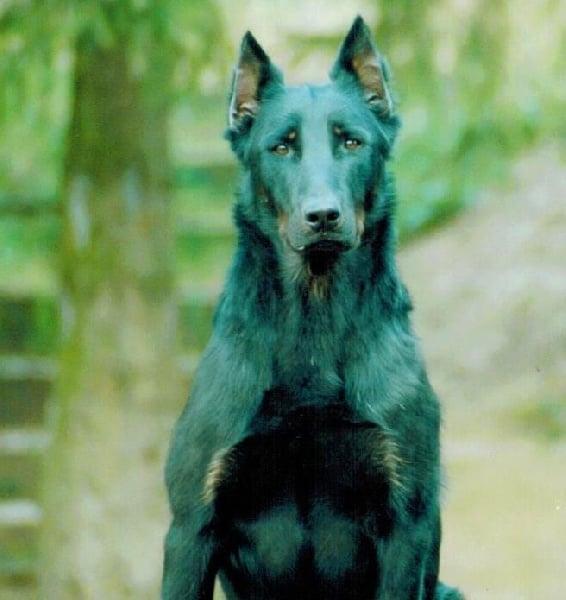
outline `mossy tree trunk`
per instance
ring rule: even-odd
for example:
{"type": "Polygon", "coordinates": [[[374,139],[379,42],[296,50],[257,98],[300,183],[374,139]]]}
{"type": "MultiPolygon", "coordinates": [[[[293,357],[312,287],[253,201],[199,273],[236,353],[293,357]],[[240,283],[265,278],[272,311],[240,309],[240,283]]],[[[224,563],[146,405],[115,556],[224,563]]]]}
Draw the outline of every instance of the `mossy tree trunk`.
{"type": "MultiPolygon", "coordinates": [[[[167,40],[160,34],[158,21],[148,21],[141,38],[136,37],[141,29],[130,14],[107,15],[111,35],[97,36],[91,31],[78,35],[75,50],[74,103],[68,143],[63,194],[64,226],[62,258],[62,317],[64,338],[59,380],[50,417],[53,440],[47,459],[44,500],[45,520],[41,555],[40,596],[43,600],[131,598],[156,598],[160,579],[162,539],[168,519],[162,481],[162,460],[172,419],[171,405],[180,399],[175,363],[175,304],[172,291],[172,234],[169,210],[167,143],[167,104],[171,73],[167,40]]],[[[114,3],[117,12],[128,3],[114,3]]]]}

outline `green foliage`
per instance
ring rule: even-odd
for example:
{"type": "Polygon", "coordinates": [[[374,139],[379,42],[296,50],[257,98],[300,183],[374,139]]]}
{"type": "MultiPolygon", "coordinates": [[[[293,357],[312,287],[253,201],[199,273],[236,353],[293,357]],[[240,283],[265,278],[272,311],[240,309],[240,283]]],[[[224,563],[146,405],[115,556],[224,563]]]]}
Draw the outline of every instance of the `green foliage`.
{"type": "Polygon", "coordinates": [[[0,6],[0,88],[3,92],[0,96],[0,127],[2,134],[0,145],[0,184],[3,192],[34,194],[45,194],[45,190],[54,191],[60,171],[60,161],[63,138],[64,117],[68,108],[68,92],[66,81],[69,69],[68,36],[68,22],[65,13],[51,11],[54,1],[44,1],[10,3],[4,10],[0,6]]]}
{"type": "MultiPolygon", "coordinates": [[[[235,240],[231,219],[231,207],[237,174],[236,166],[232,163],[206,167],[178,167],[175,174],[176,191],[173,197],[173,210],[175,215],[176,233],[176,272],[178,280],[178,285],[184,296],[194,296],[197,287],[204,291],[206,303],[214,297],[219,282],[223,281],[232,255],[235,240]]],[[[201,324],[197,318],[194,335],[201,339],[199,331],[208,331],[208,319],[201,324]]],[[[220,101],[217,105],[220,110],[220,101]]]]}
{"type": "MultiPolygon", "coordinates": [[[[234,52],[227,38],[225,20],[237,15],[224,13],[214,0],[199,2],[188,0],[33,0],[5,4],[0,7],[0,111],[0,234],[4,243],[0,249],[0,272],[3,288],[25,289],[33,279],[41,290],[53,290],[45,271],[53,267],[59,236],[52,217],[21,222],[2,215],[3,197],[55,197],[61,177],[63,152],[71,103],[72,41],[84,29],[108,44],[131,29],[130,56],[139,70],[145,67],[139,58],[150,33],[161,35],[175,55],[174,84],[171,90],[156,90],[156,94],[170,94],[175,104],[171,125],[173,160],[178,167],[172,177],[177,190],[173,204],[179,236],[178,265],[193,264],[195,254],[203,251],[199,271],[207,282],[220,270],[212,267],[219,254],[202,246],[206,228],[229,230],[234,168],[219,177],[217,165],[229,162],[227,145],[221,138],[226,109],[225,93],[234,52]],[[187,163],[201,165],[200,169],[187,168],[187,163]]],[[[402,239],[412,236],[450,217],[472,202],[478,189],[503,180],[509,159],[546,136],[566,136],[562,99],[566,94],[564,71],[564,30],[558,0],[547,0],[516,10],[511,0],[495,4],[482,0],[437,0],[433,3],[403,2],[379,4],[374,28],[379,49],[387,55],[393,71],[393,85],[404,124],[393,166],[399,186],[399,226],[402,239]]],[[[343,31],[315,31],[311,36],[302,31],[289,35],[286,45],[292,49],[291,64],[298,70],[314,54],[325,67],[331,63],[343,31]]],[[[229,249],[229,243],[219,242],[218,248],[229,249]]]]}
{"type": "MultiPolygon", "coordinates": [[[[0,577],[8,576],[12,579],[16,578],[20,575],[24,577],[33,571],[37,560],[37,552],[35,548],[30,548],[31,544],[27,539],[29,545],[23,549],[18,547],[16,551],[12,549],[8,552],[0,551],[0,577]]],[[[24,545],[20,543],[19,546],[24,545]]]]}
{"type": "Polygon", "coordinates": [[[444,221],[472,203],[481,187],[503,181],[510,159],[541,137],[540,125],[535,118],[501,115],[497,118],[486,116],[474,119],[472,115],[461,115],[461,122],[447,123],[446,115],[440,110],[435,110],[431,115],[426,127],[426,135],[406,135],[400,142],[398,156],[393,165],[397,176],[400,201],[399,214],[399,227],[401,238],[406,239],[444,221]]]}
{"type": "Polygon", "coordinates": [[[547,441],[558,441],[562,439],[566,436],[566,404],[563,398],[545,398],[534,403],[517,408],[513,417],[514,421],[520,429],[530,434],[547,441]]]}
{"type": "Polygon", "coordinates": [[[0,196],[7,193],[23,195],[54,195],[61,180],[64,150],[71,104],[71,80],[73,65],[73,45],[76,37],[86,32],[100,44],[126,43],[134,70],[141,73],[145,68],[143,55],[149,40],[157,37],[161,51],[170,50],[176,61],[174,89],[155,89],[169,102],[182,97],[185,102],[188,93],[200,87],[203,80],[226,79],[230,61],[221,13],[213,0],[190,1],[185,0],[31,0],[27,2],[0,3],[0,125],[3,134],[0,143],[0,196]]]}
{"type": "MultiPolygon", "coordinates": [[[[551,93],[556,87],[556,60],[565,58],[560,48],[550,49],[548,53],[540,53],[538,66],[530,56],[531,70],[518,57],[524,49],[518,49],[515,44],[530,45],[518,34],[524,26],[534,27],[514,9],[512,2],[489,3],[482,0],[470,1],[464,5],[447,0],[433,3],[402,2],[382,10],[377,28],[377,38],[394,67],[394,86],[398,93],[401,111],[405,125],[395,166],[400,194],[400,232],[402,238],[409,237],[451,216],[472,202],[478,189],[503,180],[508,163],[513,157],[545,136],[556,134],[557,129],[565,130],[558,103],[538,94],[541,80],[551,93]]],[[[540,6],[528,18],[543,25],[547,12],[540,6]]],[[[558,2],[547,0],[546,9],[557,12],[558,2]]]]}
{"type": "Polygon", "coordinates": [[[45,296],[19,295],[13,298],[6,297],[0,298],[0,353],[7,353],[19,352],[34,356],[49,355],[57,350],[59,339],[59,307],[58,302],[53,295],[45,296]]]}
{"type": "Polygon", "coordinates": [[[56,214],[47,215],[39,213],[39,216],[31,217],[8,216],[4,215],[0,219],[0,274],[1,290],[10,294],[25,294],[30,290],[46,293],[54,292],[53,272],[56,265],[60,236],[61,226],[60,220],[56,214]]]}

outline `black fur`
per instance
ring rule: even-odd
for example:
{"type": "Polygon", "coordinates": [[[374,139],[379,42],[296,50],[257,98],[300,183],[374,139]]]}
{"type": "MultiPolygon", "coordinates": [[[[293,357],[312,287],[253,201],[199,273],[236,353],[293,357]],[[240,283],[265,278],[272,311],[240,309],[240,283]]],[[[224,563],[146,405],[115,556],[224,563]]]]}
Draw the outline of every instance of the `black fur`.
{"type": "Polygon", "coordinates": [[[394,190],[385,168],[399,125],[388,87],[386,66],[374,48],[366,25],[358,17],[342,46],[328,86],[289,88],[251,34],[245,34],[234,78],[227,136],[243,167],[235,214],[239,235],[237,251],[215,318],[213,334],[197,372],[191,396],[174,432],[166,474],[173,519],[166,539],[163,590],[164,599],[211,599],[215,576],[219,575],[229,599],[369,599],[412,600],[460,598],[460,593],[437,582],[440,529],[439,406],[427,378],[420,352],[409,323],[410,299],[394,265],[394,190]]]}

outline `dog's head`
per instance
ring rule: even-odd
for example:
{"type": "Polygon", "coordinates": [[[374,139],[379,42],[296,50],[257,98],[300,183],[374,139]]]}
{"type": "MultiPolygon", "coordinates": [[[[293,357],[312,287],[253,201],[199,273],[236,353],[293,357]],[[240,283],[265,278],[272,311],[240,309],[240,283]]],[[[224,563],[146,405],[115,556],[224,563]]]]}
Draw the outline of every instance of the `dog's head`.
{"type": "Polygon", "coordinates": [[[241,201],[249,201],[245,210],[272,240],[276,235],[286,252],[298,256],[314,275],[325,272],[343,253],[358,247],[372,214],[379,212],[377,191],[383,175],[383,164],[389,153],[399,126],[388,85],[386,65],[372,43],[371,35],[362,18],[358,16],[343,42],[331,74],[331,84],[321,86],[285,87],[281,74],[249,31],[243,38],[238,62],[234,71],[227,136],[245,169],[247,193],[241,201]]]}

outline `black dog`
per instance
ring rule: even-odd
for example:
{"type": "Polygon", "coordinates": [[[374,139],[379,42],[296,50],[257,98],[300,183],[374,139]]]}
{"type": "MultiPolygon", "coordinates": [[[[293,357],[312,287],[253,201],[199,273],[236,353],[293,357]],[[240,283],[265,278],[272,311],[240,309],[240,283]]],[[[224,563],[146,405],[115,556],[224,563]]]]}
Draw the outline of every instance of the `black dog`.
{"type": "Polygon", "coordinates": [[[344,41],[328,86],[285,88],[282,76],[249,32],[244,38],[233,82],[228,138],[243,167],[235,215],[239,236],[237,252],[215,317],[214,332],[197,374],[190,400],[174,433],[166,474],[173,518],[166,540],[163,599],[211,599],[217,574],[229,599],[370,599],[409,600],[461,598],[460,593],[437,582],[440,538],[439,493],[439,408],[409,324],[410,300],[395,267],[394,190],[385,168],[399,125],[388,87],[387,71],[361,18],[357,18],[344,41]]]}

